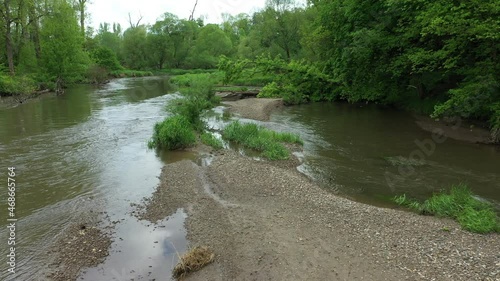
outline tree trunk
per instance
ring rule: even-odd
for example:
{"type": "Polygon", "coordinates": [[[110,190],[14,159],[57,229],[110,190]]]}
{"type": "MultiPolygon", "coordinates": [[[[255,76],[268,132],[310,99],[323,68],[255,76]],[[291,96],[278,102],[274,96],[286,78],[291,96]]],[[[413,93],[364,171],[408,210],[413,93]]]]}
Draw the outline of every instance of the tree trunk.
{"type": "Polygon", "coordinates": [[[30,39],[31,39],[33,43],[35,48],[35,52],[37,59],[41,59],[41,47],[39,33],[39,22],[37,14],[36,16],[36,11],[34,6],[30,6],[29,17],[29,21],[31,26],[30,29],[30,39]]]}
{"type": "Polygon", "coordinates": [[[3,17],[4,15],[5,25],[5,47],[9,70],[12,76],[13,75],[15,74],[14,60],[12,40],[11,27],[12,21],[10,13],[10,0],[5,0],[3,4],[4,12],[3,17]]]}

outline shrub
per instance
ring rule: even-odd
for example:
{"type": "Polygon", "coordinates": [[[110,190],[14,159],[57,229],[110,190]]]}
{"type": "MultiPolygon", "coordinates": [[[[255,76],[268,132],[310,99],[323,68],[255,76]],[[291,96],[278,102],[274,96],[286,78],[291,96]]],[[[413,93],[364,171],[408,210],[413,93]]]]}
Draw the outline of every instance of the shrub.
{"type": "Polygon", "coordinates": [[[440,193],[434,195],[423,203],[420,203],[415,200],[407,198],[406,195],[396,196],[393,200],[399,205],[406,206],[423,214],[427,214],[456,219],[464,229],[473,232],[479,233],[500,232],[500,223],[496,214],[492,206],[475,198],[470,190],[466,185],[461,184],[453,187],[449,193],[440,193]]]}
{"type": "Polygon", "coordinates": [[[97,48],[91,52],[91,57],[95,63],[99,66],[108,70],[109,71],[118,71],[123,69],[123,68],[120,64],[115,53],[111,49],[104,47],[99,47],[97,48]]]}
{"type": "Polygon", "coordinates": [[[252,123],[246,124],[242,124],[236,121],[226,127],[223,132],[223,137],[229,140],[242,145],[248,148],[261,152],[264,157],[270,160],[285,160],[289,158],[290,153],[282,143],[291,143],[302,144],[302,141],[299,136],[288,133],[278,133],[252,123]]]}
{"type": "Polygon", "coordinates": [[[195,129],[200,131],[204,128],[204,124],[200,118],[203,111],[211,108],[221,101],[215,96],[213,89],[213,81],[211,75],[187,75],[181,80],[176,82],[188,86],[181,88],[181,93],[184,97],[171,102],[166,109],[175,114],[184,116],[195,129]]]}
{"type": "Polygon", "coordinates": [[[247,80],[258,74],[265,78],[270,78],[271,80],[266,81],[267,85],[263,89],[259,97],[282,97],[285,103],[290,105],[303,103],[311,101],[331,101],[340,97],[334,92],[336,83],[327,75],[318,69],[315,65],[302,61],[294,61],[288,62],[278,57],[274,58],[261,56],[252,61],[244,60],[233,61],[226,58],[222,58],[219,64],[219,69],[225,72],[224,83],[240,81],[244,75],[247,80]]]}
{"type": "Polygon", "coordinates": [[[186,117],[182,116],[176,116],[167,118],[161,123],[157,123],[154,127],[154,131],[153,136],[148,144],[149,149],[155,148],[172,150],[183,149],[192,146],[196,143],[196,137],[189,121],[186,117]]]}
{"type": "Polygon", "coordinates": [[[0,95],[11,95],[30,94],[37,90],[36,84],[34,80],[27,76],[12,76],[4,73],[0,73],[0,95]]]}

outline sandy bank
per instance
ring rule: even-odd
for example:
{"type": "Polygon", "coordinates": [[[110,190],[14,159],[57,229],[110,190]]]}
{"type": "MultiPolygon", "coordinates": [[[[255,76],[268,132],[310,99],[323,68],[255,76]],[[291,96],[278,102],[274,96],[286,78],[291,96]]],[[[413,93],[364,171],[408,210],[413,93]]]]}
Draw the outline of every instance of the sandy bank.
{"type": "Polygon", "coordinates": [[[232,151],[224,151],[209,167],[201,167],[190,161],[183,161],[168,165],[163,170],[159,187],[145,207],[144,218],[155,221],[171,214],[177,208],[185,208],[189,215],[187,220],[188,238],[191,245],[207,245],[213,248],[217,256],[216,262],[201,271],[190,276],[188,280],[421,280],[496,280],[500,277],[500,238],[499,234],[485,235],[471,234],[460,229],[459,225],[449,220],[421,216],[408,212],[379,208],[350,201],[325,191],[293,169],[247,158],[232,151]]]}
{"type": "Polygon", "coordinates": [[[230,107],[230,112],[235,114],[243,118],[257,120],[261,121],[265,121],[269,120],[270,115],[273,110],[279,108],[283,106],[283,101],[280,99],[249,98],[248,98],[235,101],[227,101],[223,103],[230,107]]]}

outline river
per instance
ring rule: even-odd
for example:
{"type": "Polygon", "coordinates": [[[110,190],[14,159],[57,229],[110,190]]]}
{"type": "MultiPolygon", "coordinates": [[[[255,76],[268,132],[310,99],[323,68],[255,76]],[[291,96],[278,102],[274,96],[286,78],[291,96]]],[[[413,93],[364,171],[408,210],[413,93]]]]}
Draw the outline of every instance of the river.
{"type": "MultiPolygon", "coordinates": [[[[165,105],[173,97],[167,78],[150,77],[114,80],[101,88],[85,85],[72,87],[62,96],[47,96],[12,107],[0,110],[0,137],[1,181],[6,183],[7,167],[16,167],[17,205],[18,280],[40,280],[46,272],[47,251],[63,229],[80,216],[82,211],[90,208],[105,209],[111,221],[118,222],[115,227],[116,234],[110,255],[102,266],[88,270],[81,276],[85,280],[127,280],[140,277],[163,278],[170,275],[170,266],[175,263],[176,253],[186,249],[185,231],[182,226],[186,214],[181,210],[152,230],[146,222],[141,222],[129,215],[134,208],[130,205],[150,196],[156,186],[162,165],[182,159],[197,159],[197,155],[179,152],[159,154],[146,148],[154,124],[166,116],[165,105]]],[[[318,104],[291,107],[275,112],[265,125],[275,129],[298,132],[304,139],[304,163],[299,169],[319,182],[327,189],[358,201],[381,206],[392,206],[388,198],[403,193],[420,198],[425,198],[435,191],[462,182],[467,183],[476,194],[498,206],[500,201],[500,154],[498,147],[472,144],[448,139],[419,161],[408,163],[404,159],[420,148],[415,142],[430,140],[431,134],[419,128],[410,114],[371,106],[362,107],[343,104],[318,104]],[[413,172],[403,177],[398,175],[400,166],[411,168],[413,172]]],[[[0,213],[1,241],[7,241],[5,228],[7,215],[6,197],[2,195],[0,213]]],[[[5,274],[6,255],[2,252],[0,280],[15,280],[5,274]]],[[[1,184],[1,192],[7,195],[6,184],[1,184]]]]}

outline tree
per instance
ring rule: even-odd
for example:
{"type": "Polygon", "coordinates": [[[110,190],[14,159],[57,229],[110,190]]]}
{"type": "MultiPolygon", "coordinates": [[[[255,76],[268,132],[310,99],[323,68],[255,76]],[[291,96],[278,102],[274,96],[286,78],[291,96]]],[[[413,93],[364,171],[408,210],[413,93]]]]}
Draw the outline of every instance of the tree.
{"type": "Polygon", "coordinates": [[[136,69],[144,69],[148,65],[147,44],[147,31],[145,26],[139,25],[140,26],[128,28],[124,33],[123,38],[123,57],[125,65],[129,68],[136,69]]]}
{"type": "Polygon", "coordinates": [[[74,0],[74,5],[79,14],[80,27],[80,31],[81,31],[83,37],[85,37],[85,30],[86,32],[85,25],[86,16],[87,4],[90,2],[87,0],[74,0]]]}
{"type": "Polygon", "coordinates": [[[11,11],[12,0],[4,0],[2,5],[0,5],[0,11],[2,18],[4,34],[5,52],[7,57],[8,67],[11,75],[15,75],[14,56],[14,52],[12,36],[12,25],[14,21],[11,11]]]}
{"type": "Polygon", "coordinates": [[[218,25],[213,24],[209,24],[201,28],[193,49],[190,55],[190,63],[192,67],[199,68],[214,68],[217,64],[218,60],[221,55],[228,55],[232,50],[232,43],[228,36],[222,31],[218,25]]]}
{"type": "Polygon", "coordinates": [[[70,83],[82,78],[89,64],[89,58],[83,50],[83,45],[84,39],[81,34],[74,8],[63,0],[54,0],[49,15],[44,18],[41,32],[42,38],[42,66],[45,70],[46,79],[55,83],[56,90],[61,92],[66,83],[70,83]]]}
{"type": "Polygon", "coordinates": [[[150,28],[150,32],[148,35],[148,46],[150,57],[153,66],[159,69],[162,69],[167,61],[173,61],[174,55],[174,34],[179,31],[179,21],[178,17],[174,15],[169,13],[165,13],[162,17],[162,19],[158,21],[150,28]]]}

